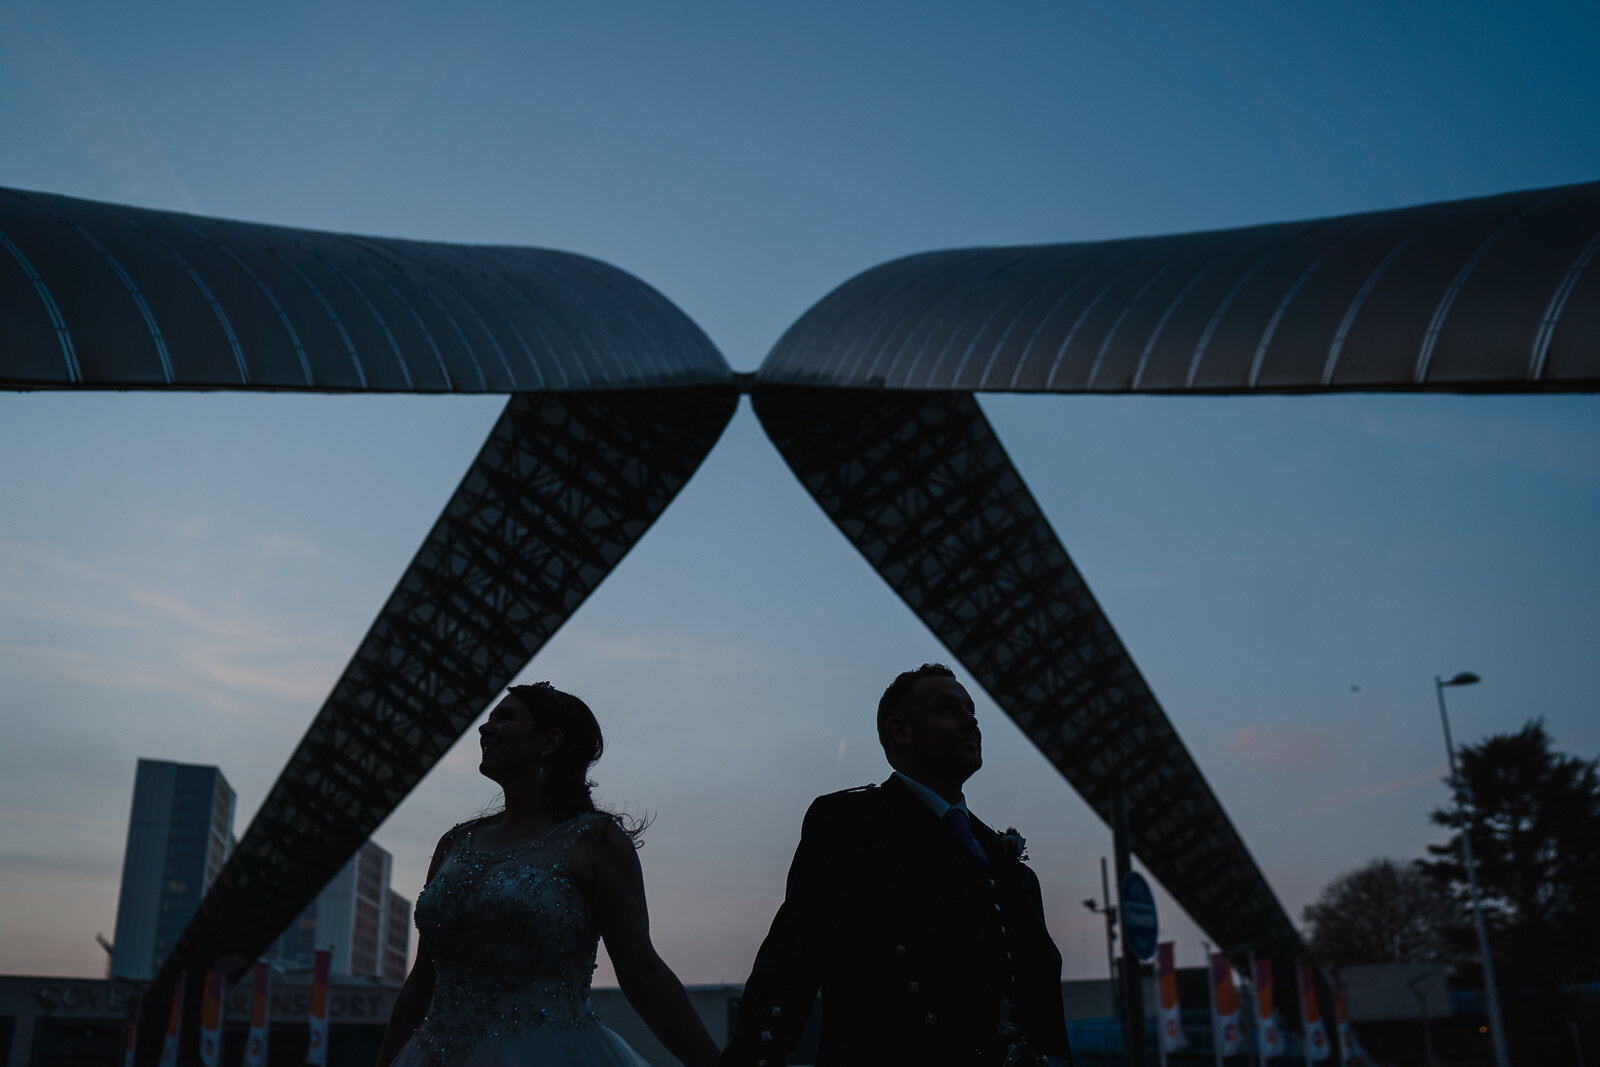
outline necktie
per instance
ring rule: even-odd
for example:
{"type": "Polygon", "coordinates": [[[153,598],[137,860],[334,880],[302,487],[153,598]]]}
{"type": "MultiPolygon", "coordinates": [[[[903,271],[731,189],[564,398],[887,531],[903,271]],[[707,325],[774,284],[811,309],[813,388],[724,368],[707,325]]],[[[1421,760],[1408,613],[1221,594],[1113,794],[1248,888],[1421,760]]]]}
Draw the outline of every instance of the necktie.
{"type": "Polygon", "coordinates": [[[942,819],[951,831],[974,856],[984,868],[988,868],[988,857],[973,835],[966,813],[960,807],[950,807],[942,819]]]}

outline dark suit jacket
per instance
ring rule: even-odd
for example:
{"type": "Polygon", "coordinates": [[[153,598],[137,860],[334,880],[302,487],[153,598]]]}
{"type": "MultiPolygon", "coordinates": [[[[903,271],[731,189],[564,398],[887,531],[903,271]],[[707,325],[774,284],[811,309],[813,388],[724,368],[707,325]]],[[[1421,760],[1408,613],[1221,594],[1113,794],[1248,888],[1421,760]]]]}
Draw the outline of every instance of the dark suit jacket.
{"type": "Polygon", "coordinates": [[[998,835],[973,817],[972,832],[990,859],[987,871],[905,784],[893,777],[886,783],[819,797],[809,809],[788,878],[786,894],[745,986],[737,1031],[723,1054],[722,1067],[777,1067],[797,1041],[819,988],[823,1006],[818,1067],[925,1067],[995,1063],[1001,997],[1014,1003],[1014,1019],[1040,1051],[1069,1059],[1060,990],[1061,959],[1046,930],[1039,883],[1027,866],[1003,855],[998,835]]]}

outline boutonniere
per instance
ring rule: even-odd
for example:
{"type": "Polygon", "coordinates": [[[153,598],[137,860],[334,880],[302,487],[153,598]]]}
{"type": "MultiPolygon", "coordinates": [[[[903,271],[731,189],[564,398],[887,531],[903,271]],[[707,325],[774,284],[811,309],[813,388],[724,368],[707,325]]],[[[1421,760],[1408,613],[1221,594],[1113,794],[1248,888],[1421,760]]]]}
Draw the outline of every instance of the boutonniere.
{"type": "Polygon", "coordinates": [[[1020,861],[1028,859],[1026,840],[1014,827],[1008,827],[1003,834],[999,835],[1001,850],[1006,859],[1014,861],[1020,861]]]}

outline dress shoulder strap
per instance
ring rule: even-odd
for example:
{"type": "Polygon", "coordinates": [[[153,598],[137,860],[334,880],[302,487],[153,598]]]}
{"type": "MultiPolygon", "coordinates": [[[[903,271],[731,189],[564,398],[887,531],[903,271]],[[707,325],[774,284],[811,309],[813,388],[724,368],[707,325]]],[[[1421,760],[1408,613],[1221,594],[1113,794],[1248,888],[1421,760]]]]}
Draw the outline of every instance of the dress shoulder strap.
{"type": "Polygon", "coordinates": [[[429,868],[425,877],[424,884],[431,882],[446,858],[465,841],[472,830],[486,822],[494,816],[480,816],[457,824],[449,829],[442,836],[431,860],[429,868]]]}
{"type": "Polygon", "coordinates": [[[601,812],[593,811],[576,814],[569,822],[571,828],[566,848],[572,847],[579,840],[594,829],[603,827],[605,823],[611,820],[611,816],[601,812]]]}

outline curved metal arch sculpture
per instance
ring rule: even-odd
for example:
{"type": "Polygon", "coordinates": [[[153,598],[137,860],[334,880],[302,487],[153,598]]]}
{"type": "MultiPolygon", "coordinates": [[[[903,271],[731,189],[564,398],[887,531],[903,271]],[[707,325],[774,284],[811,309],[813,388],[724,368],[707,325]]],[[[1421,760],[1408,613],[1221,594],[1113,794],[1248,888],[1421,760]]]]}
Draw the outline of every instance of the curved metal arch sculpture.
{"type": "Polygon", "coordinates": [[[1200,233],[1075,244],[950,250],[909,256],[870,269],[844,283],[803,314],[772,349],[757,375],[762,382],[876,388],[994,392],[1195,393],[1370,391],[1538,392],[1600,390],[1600,269],[1590,269],[1600,247],[1599,182],[1333,218],[1200,233]]]}
{"type": "Polygon", "coordinates": [[[1288,966],[1306,953],[1301,937],[970,395],[975,392],[1280,393],[1343,391],[1574,392],[1600,389],[1600,269],[1588,270],[1600,249],[1600,182],[1339,218],[1184,235],[1079,244],[932,252],[891,261],[850,279],[805,312],[774,346],[756,376],[755,408],[770,437],[808,491],[875,569],[1108,824],[1114,789],[1126,797],[1134,853],[1224,952],[1236,958],[1248,949],[1288,966]]]}
{"type": "MultiPolygon", "coordinates": [[[[655,290],[614,267],[578,255],[534,249],[458,246],[319,233],[102,204],[45,194],[0,189],[0,387],[510,393],[505,411],[144,995],[140,1063],[158,1054],[164,1014],[182,974],[255,957],[284,929],[640,538],[693,474],[733,414],[738,396],[725,361],[697,325],[655,290]]],[[[185,986],[188,1018],[198,1009],[198,984],[185,986]]]]}
{"type": "Polygon", "coordinates": [[[551,390],[648,387],[728,381],[729,367],[702,331],[659,292],[621,270],[583,255],[541,249],[457,245],[325,233],[106,204],[49,194],[0,189],[0,318],[7,344],[0,365],[0,388],[164,389],[173,388],[432,393],[508,393],[551,390]]]}
{"type": "Polygon", "coordinates": [[[147,993],[140,1062],[159,1048],[160,1020],[182,971],[255,955],[286,925],[647,529],[707,455],[746,389],[771,439],[820,505],[896,591],[1102,816],[1116,787],[1131,801],[1136,852],[1179,902],[1230,953],[1298,954],[1298,934],[970,395],[974,392],[1594,391],[1600,377],[1600,183],[1322,220],[1105,243],[931,252],[875,267],[830,293],[787,330],[754,376],[735,375],[696,325],[656,291],[617,269],[572,253],[333,235],[0,189],[0,389],[200,389],[511,393],[506,410],[147,993]]]}
{"type": "Polygon", "coordinates": [[[1300,947],[1300,938],[1207,782],[970,394],[893,392],[790,387],[756,389],[753,400],[762,424],[797,477],[849,540],[1097,813],[1111,825],[1114,788],[1125,792],[1133,851],[1203,929],[1229,950],[1248,948],[1287,956],[1300,947]]]}
{"type": "MultiPolygon", "coordinates": [[[[221,959],[240,969],[270,946],[635,544],[688,481],[733,415],[738,393],[727,385],[666,390],[607,390],[519,394],[511,399],[479,454],[366,635],[146,992],[147,1003],[159,1009],[141,1024],[141,1049],[159,1052],[162,1012],[182,974],[201,974],[221,959]]],[[[197,986],[186,985],[186,1013],[198,1008],[197,986]]]]}

